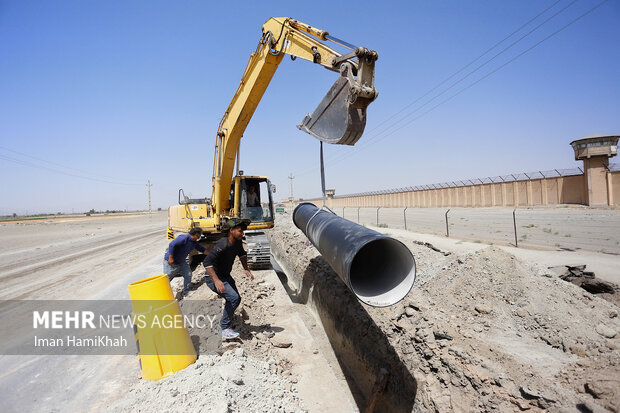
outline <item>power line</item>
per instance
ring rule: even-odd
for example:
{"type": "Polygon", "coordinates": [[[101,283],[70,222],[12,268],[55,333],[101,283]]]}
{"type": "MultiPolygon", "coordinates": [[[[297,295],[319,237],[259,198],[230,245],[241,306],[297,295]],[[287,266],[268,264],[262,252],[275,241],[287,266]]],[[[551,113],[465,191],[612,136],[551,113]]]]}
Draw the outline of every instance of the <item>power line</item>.
{"type": "Polygon", "coordinates": [[[366,147],[371,143],[373,139],[377,139],[382,134],[388,133],[390,129],[396,127],[401,122],[413,115],[436,99],[455,87],[473,74],[481,69],[489,63],[507,51],[554,18],[580,0],[574,0],[542,22],[506,47],[465,75],[448,87],[425,102],[425,103],[408,113],[400,119],[376,135],[366,140],[365,145],[366,147]]]}
{"type": "Polygon", "coordinates": [[[460,90],[446,99],[442,101],[408,122],[400,126],[389,134],[378,139],[374,143],[378,142],[388,137],[397,131],[419,119],[428,113],[451,100],[462,93],[503,68],[525,54],[544,42],[567,28],[582,18],[586,16],[609,0],[604,0],[598,4],[560,28],[520,53],[474,82],[460,90]]]}
{"type": "MultiPolygon", "coordinates": [[[[385,129],[365,139],[363,143],[352,152],[356,153],[375,143],[372,141],[389,132],[401,122],[411,116],[438,97],[442,95],[475,72],[522,40],[534,31],[565,10],[579,0],[574,0],[559,11],[517,40],[483,63],[463,77],[419,107],[408,113],[385,129]]],[[[465,65],[409,104],[377,125],[372,129],[366,132],[368,134],[378,129],[383,125],[439,88],[489,52],[508,39],[559,3],[562,0],[558,0],[531,18],[525,23],[481,54],[477,57],[465,65]]],[[[316,170],[316,166],[299,173],[301,175],[307,174],[316,170]]],[[[331,159],[337,162],[347,157],[346,154],[339,157],[331,159]]]]}
{"type": "MultiPolygon", "coordinates": [[[[557,0],[552,4],[543,10],[529,20],[504,38],[496,43],[481,54],[435,86],[406,106],[380,123],[368,132],[372,132],[404,111],[437,89],[470,66],[475,62],[517,33],[563,0],[557,0]]],[[[573,3],[569,4],[566,8],[574,3],[574,0],[573,3]]]]}
{"type": "MultiPolygon", "coordinates": [[[[477,80],[446,99],[440,102],[426,111],[405,123],[398,126],[396,125],[450,89],[487,63],[486,62],[442,92],[398,121],[387,129],[373,136],[362,145],[345,154],[330,160],[333,163],[337,163],[386,138],[424,116],[438,107],[446,103],[483,80],[495,73],[544,42],[567,28],[582,18],[586,16],[607,2],[609,0],[604,0],[587,11],[525,50],[477,80]],[[388,132],[389,128],[396,128],[388,132]]],[[[490,59],[489,61],[496,57],[538,28],[579,0],[574,1],[549,18],[518,40],[490,59]]],[[[314,171],[318,168],[315,167],[299,173],[297,175],[304,175],[314,171]]]]}
{"type": "Polygon", "coordinates": [[[64,169],[74,170],[75,171],[83,173],[90,174],[87,172],[76,168],[70,167],[56,163],[40,158],[21,152],[2,146],[0,146],[0,149],[16,154],[36,160],[41,161],[48,164],[60,167],[64,169]]]}
{"type": "Polygon", "coordinates": [[[87,180],[105,183],[111,184],[133,186],[140,185],[144,185],[142,184],[128,183],[115,181],[111,181],[102,179],[94,178],[76,174],[36,164],[23,160],[12,158],[2,154],[0,154],[0,159],[8,161],[25,166],[27,166],[52,172],[59,174],[70,176],[87,180]]]}

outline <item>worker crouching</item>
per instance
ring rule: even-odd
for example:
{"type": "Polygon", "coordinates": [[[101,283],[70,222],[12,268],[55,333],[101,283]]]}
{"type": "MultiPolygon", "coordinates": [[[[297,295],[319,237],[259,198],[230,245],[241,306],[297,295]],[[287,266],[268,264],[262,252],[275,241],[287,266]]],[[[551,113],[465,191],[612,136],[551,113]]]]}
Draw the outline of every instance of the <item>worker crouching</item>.
{"type": "Polygon", "coordinates": [[[209,287],[213,291],[225,299],[225,305],[220,324],[222,337],[224,339],[230,339],[235,338],[239,335],[231,326],[233,316],[234,312],[242,301],[235,282],[231,275],[231,272],[235,257],[239,257],[246,274],[250,279],[255,279],[249,268],[247,262],[247,256],[242,244],[244,233],[250,221],[246,219],[234,218],[229,218],[224,226],[226,236],[218,241],[203,262],[206,270],[205,282],[209,287]]]}
{"type": "Polygon", "coordinates": [[[202,229],[197,227],[191,229],[188,234],[182,234],[171,242],[164,256],[163,269],[165,274],[168,274],[170,280],[178,276],[182,276],[184,280],[183,286],[182,297],[186,297],[188,295],[191,283],[192,271],[188,262],[187,258],[190,252],[195,249],[201,252],[205,252],[205,248],[201,246],[198,242],[202,234],[202,229]]]}

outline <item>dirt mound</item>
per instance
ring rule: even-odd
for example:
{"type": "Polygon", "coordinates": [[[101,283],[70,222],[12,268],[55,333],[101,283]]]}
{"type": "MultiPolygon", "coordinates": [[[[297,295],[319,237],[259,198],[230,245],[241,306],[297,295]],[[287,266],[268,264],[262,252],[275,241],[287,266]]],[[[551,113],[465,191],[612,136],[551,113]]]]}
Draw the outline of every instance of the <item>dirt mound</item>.
{"type": "MultiPolygon", "coordinates": [[[[299,397],[297,386],[298,378],[291,370],[291,364],[288,359],[279,355],[276,348],[290,344],[283,341],[278,334],[281,328],[272,326],[270,322],[275,314],[273,298],[275,286],[261,279],[262,271],[253,271],[256,280],[248,280],[240,264],[236,259],[232,272],[242,297],[242,301],[233,318],[233,326],[239,333],[239,339],[222,342],[218,327],[224,302],[204,284],[205,269],[202,265],[194,271],[189,296],[179,302],[184,316],[189,317],[206,314],[206,323],[213,321],[211,326],[201,327],[187,327],[199,357],[195,363],[165,379],[155,382],[136,380],[122,400],[111,406],[110,411],[141,411],[148,412],[156,410],[186,412],[190,411],[225,412],[304,412],[303,405],[299,397]]],[[[184,280],[178,276],[171,281],[173,293],[180,298],[184,280]]]]}
{"type": "Polygon", "coordinates": [[[130,388],[128,396],[109,407],[109,411],[125,411],[148,412],[158,411],[177,412],[199,411],[216,413],[235,412],[300,412],[299,400],[289,381],[271,371],[269,362],[260,361],[247,355],[242,348],[226,352],[223,356],[212,355],[202,356],[191,366],[169,377],[156,382],[148,381],[140,381],[130,388]]]}
{"type": "MultiPolygon", "coordinates": [[[[554,274],[533,263],[524,263],[500,249],[491,247],[472,254],[449,254],[409,240],[401,239],[413,252],[418,266],[418,278],[410,294],[397,305],[382,309],[359,305],[360,321],[365,314],[381,329],[396,352],[402,366],[415,380],[414,411],[465,411],[546,409],[552,411],[576,410],[593,411],[604,409],[615,411],[620,409],[620,326],[618,307],[574,285],[561,280],[554,274]]],[[[299,274],[303,274],[305,289],[311,290],[321,283],[332,283],[337,294],[347,294],[336,285],[341,282],[292,222],[280,220],[270,237],[273,249],[299,274]]],[[[359,331],[359,342],[363,342],[368,326],[351,326],[359,331]]]]}

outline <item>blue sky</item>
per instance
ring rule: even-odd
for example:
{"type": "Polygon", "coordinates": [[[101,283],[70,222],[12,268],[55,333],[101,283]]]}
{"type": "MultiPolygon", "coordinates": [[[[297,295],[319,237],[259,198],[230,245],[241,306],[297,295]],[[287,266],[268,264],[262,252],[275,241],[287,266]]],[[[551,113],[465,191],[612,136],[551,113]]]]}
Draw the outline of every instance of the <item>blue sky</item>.
{"type": "MultiPolygon", "coordinates": [[[[262,23],[272,16],[288,16],[329,31],[333,36],[379,51],[375,80],[380,96],[369,108],[366,133],[354,148],[326,146],[326,182],[340,194],[575,166],[570,141],[592,134],[620,132],[620,0],[609,0],[559,33],[552,34],[599,4],[601,0],[493,1],[312,2],[86,1],[5,1],[0,1],[0,214],[147,208],[146,180],[151,179],[153,207],[165,208],[176,202],[178,187],[195,196],[210,196],[213,150],[218,122],[232,97],[249,56],[259,40],[262,23]],[[548,11],[416,104],[412,103],[548,7],[548,11]],[[424,103],[556,13],[554,17],[460,83],[422,107],[424,103]],[[426,114],[429,109],[494,71],[498,70],[426,114]],[[509,63],[505,64],[541,41],[539,45],[509,63]]],[[[315,107],[335,80],[335,74],[309,62],[284,59],[241,142],[241,166],[247,175],[268,175],[277,186],[276,199],[289,197],[289,173],[294,175],[295,196],[307,198],[320,195],[319,142],[294,127],[315,107]]]]}

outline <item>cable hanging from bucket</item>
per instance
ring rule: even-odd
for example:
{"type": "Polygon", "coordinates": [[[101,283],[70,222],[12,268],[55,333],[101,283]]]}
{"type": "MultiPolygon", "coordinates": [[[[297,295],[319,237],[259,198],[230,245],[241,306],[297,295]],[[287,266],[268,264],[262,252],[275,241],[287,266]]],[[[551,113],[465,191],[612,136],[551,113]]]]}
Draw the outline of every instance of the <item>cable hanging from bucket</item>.
{"type": "MultiPolygon", "coordinates": [[[[336,215],[326,204],[326,199],[325,176],[324,160],[323,149],[323,143],[324,142],[320,141],[320,168],[321,182],[322,200],[322,204],[321,208],[317,209],[317,210],[308,221],[307,224],[311,223],[310,222],[320,211],[325,209],[335,215],[336,215]]],[[[307,232],[307,225],[306,230],[307,232]]]]}

